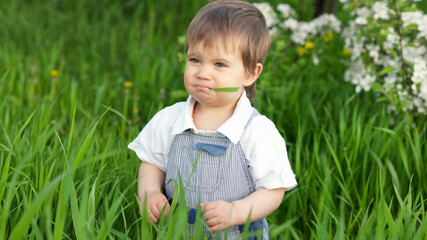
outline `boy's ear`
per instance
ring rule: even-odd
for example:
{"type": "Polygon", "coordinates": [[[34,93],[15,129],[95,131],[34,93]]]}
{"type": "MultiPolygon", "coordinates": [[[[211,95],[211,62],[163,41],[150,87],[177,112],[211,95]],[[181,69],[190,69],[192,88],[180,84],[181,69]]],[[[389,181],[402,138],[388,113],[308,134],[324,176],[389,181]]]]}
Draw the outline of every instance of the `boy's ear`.
{"type": "Polygon", "coordinates": [[[245,81],[244,86],[249,86],[253,84],[257,79],[261,73],[263,68],[263,65],[261,63],[257,63],[252,73],[248,73],[248,77],[245,81]]]}

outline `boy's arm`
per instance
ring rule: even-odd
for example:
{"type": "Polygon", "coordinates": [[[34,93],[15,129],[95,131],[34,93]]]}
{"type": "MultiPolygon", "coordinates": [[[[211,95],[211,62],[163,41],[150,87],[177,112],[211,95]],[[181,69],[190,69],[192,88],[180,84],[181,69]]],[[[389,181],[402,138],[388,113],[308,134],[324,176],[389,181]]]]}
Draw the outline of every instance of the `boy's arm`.
{"type": "Polygon", "coordinates": [[[138,197],[141,203],[141,206],[144,207],[144,202],[146,199],[146,208],[152,221],[156,223],[158,220],[164,207],[164,214],[166,218],[170,208],[170,206],[166,198],[161,192],[164,182],[165,174],[162,170],[155,166],[149,163],[142,162],[139,169],[138,190],[138,197]]]}
{"type": "Polygon", "coordinates": [[[247,197],[246,198],[229,203],[221,200],[213,202],[208,202],[201,204],[202,212],[207,224],[212,232],[220,231],[232,226],[245,224],[250,214],[251,215],[250,220],[252,222],[257,221],[264,218],[278,208],[282,201],[285,191],[283,188],[274,189],[268,190],[264,188],[260,188],[247,197]]]}

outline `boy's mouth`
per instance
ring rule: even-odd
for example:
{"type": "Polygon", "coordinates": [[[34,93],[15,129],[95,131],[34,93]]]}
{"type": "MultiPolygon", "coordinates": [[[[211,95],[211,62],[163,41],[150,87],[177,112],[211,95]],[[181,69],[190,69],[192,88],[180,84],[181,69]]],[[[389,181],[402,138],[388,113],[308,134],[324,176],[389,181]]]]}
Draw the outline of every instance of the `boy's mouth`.
{"type": "Polygon", "coordinates": [[[196,88],[206,90],[213,90],[217,92],[235,92],[239,90],[239,87],[232,87],[216,88],[211,88],[206,86],[200,85],[196,85],[196,88]]]}
{"type": "Polygon", "coordinates": [[[196,88],[201,89],[207,90],[211,90],[212,88],[202,85],[195,85],[196,88]]]}

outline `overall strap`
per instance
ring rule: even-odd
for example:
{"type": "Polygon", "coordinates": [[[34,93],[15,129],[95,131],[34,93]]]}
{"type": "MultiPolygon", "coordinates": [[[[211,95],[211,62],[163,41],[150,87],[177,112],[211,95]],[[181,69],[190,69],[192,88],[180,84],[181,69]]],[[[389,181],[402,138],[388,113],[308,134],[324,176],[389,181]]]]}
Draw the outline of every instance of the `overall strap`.
{"type": "Polygon", "coordinates": [[[250,124],[254,118],[261,115],[257,110],[258,109],[253,108],[253,111],[251,116],[245,126],[244,130],[248,129],[247,128],[250,124]]]}

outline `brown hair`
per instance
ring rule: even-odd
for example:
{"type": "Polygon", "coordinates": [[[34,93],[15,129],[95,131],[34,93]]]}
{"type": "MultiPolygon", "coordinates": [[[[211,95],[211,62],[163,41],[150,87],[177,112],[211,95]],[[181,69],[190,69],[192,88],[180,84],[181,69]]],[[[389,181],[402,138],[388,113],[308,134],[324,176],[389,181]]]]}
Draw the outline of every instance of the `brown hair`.
{"type": "MultiPolygon", "coordinates": [[[[269,30],[264,16],[256,7],[249,3],[238,0],[221,0],[212,2],[201,8],[193,19],[187,31],[186,38],[186,51],[191,46],[201,42],[208,47],[216,40],[222,40],[226,48],[230,42],[235,46],[232,47],[238,46],[241,53],[244,66],[249,74],[253,73],[257,63],[263,64],[267,56],[270,46],[270,39],[269,30]]],[[[253,84],[245,88],[248,97],[251,101],[255,101],[256,80],[253,84]]]]}

